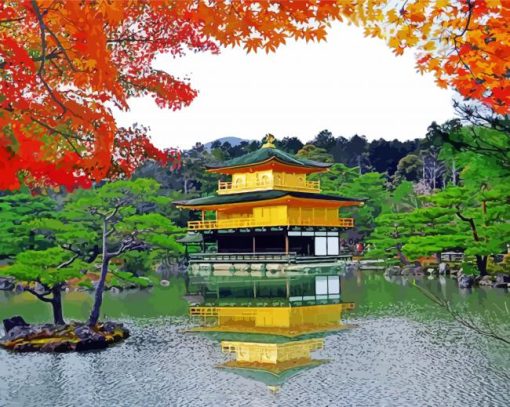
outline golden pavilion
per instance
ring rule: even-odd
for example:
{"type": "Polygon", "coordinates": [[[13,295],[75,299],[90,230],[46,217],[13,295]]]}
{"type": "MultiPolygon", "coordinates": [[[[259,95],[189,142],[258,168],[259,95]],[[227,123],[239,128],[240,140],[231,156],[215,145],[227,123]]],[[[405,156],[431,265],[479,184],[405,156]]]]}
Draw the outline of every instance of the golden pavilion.
{"type": "Polygon", "coordinates": [[[364,201],[340,196],[320,194],[320,181],[312,181],[308,179],[309,175],[327,171],[331,164],[317,162],[294,156],[275,148],[273,135],[268,135],[261,149],[218,165],[211,165],[206,168],[208,172],[230,176],[232,181],[219,181],[216,195],[183,201],[176,203],[178,207],[201,212],[200,220],[188,222],[189,231],[202,233],[205,244],[213,242],[217,245],[217,253],[271,253],[295,257],[312,257],[321,256],[323,260],[329,260],[340,255],[339,232],[355,225],[352,218],[339,216],[342,208],[362,205],[364,201]]]}
{"type": "Polygon", "coordinates": [[[353,219],[341,216],[342,208],[362,205],[364,201],[338,196],[321,194],[319,181],[312,181],[307,178],[310,174],[328,171],[330,165],[300,158],[276,149],[273,135],[267,135],[261,149],[218,165],[208,167],[207,171],[231,176],[231,181],[219,181],[217,195],[176,202],[178,208],[199,211],[201,219],[188,222],[189,235],[182,242],[200,244],[203,252],[189,254],[188,274],[189,278],[188,292],[201,295],[202,303],[190,307],[190,315],[199,319],[202,323],[192,331],[219,336],[223,353],[234,353],[235,359],[218,366],[264,382],[269,386],[278,386],[302,369],[321,365],[324,361],[311,358],[311,352],[322,349],[324,344],[323,336],[347,327],[341,322],[342,310],[353,308],[353,304],[341,300],[341,277],[345,262],[351,256],[340,252],[340,232],[353,227],[353,219]],[[214,250],[204,250],[208,246],[214,250]]]}

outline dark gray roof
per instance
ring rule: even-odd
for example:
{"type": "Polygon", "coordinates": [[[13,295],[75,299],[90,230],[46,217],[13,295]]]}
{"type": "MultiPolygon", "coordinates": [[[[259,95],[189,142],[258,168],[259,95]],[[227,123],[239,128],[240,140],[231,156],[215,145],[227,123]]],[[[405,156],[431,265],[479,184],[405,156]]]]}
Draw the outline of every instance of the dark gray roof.
{"type": "Polygon", "coordinates": [[[222,163],[205,165],[207,169],[215,169],[248,166],[263,162],[273,158],[283,163],[291,165],[298,166],[305,168],[328,168],[333,164],[329,163],[323,163],[298,157],[275,148],[260,148],[260,149],[222,163]]]}
{"type": "Polygon", "coordinates": [[[343,201],[364,202],[364,199],[348,198],[348,197],[311,193],[291,191],[273,190],[267,190],[265,191],[259,191],[234,194],[216,195],[181,201],[175,201],[174,204],[178,206],[195,206],[216,205],[248,202],[269,200],[279,198],[286,196],[309,199],[315,199],[333,201],[343,201]]]}

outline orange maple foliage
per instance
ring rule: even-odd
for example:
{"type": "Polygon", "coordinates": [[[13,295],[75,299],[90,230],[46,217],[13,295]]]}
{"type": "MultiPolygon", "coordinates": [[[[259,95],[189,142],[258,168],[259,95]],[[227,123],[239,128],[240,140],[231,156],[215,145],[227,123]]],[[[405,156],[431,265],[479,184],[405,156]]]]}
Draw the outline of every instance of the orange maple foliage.
{"type": "Polygon", "coordinates": [[[384,38],[398,55],[406,48],[416,48],[419,54],[418,69],[435,73],[439,85],[453,87],[466,97],[478,99],[500,113],[508,113],[510,89],[508,83],[510,54],[507,22],[510,18],[508,2],[495,0],[433,1],[264,0],[254,1],[226,0],[79,0],[14,0],[2,2],[0,10],[0,189],[18,188],[21,177],[24,182],[73,187],[116,175],[128,176],[145,157],[168,161],[169,155],[153,147],[145,133],[140,128],[118,129],[108,105],[128,110],[127,98],[150,94],[160,108],[179,109],[189,105],[198,93],[186,81],[152,68],[152,62],[160,52],[179,56],[189,51],[218,53],[220,46],[241,46],[249,52],[260,50],[271,52],[291,38],[317,42],[326,38],[326,30],[334,20],[364,25],[366,35],[384,38]]]}
{"type": "Polygon", "coordinates": [[[466,98],[480,101],[497,113],[504,115],[510,113],[510,0],[460,0],[456,1],[444,0],[425,0],[403,1],[373,0],[359,3],[357,14],[365,27],[365,35],[384,38],[397,54],[402,54],[406,48],[416,49],[418,54],[417,67],[421,72],[428,71],[434,73],[439,86],[453,88],[466,98]]]}

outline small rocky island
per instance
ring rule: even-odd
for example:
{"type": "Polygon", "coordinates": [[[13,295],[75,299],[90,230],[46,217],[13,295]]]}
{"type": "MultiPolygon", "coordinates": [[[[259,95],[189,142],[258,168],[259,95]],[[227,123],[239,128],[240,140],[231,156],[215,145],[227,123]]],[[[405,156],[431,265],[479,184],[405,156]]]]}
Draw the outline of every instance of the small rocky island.
{"type": "Polygon", "coordinates": [[[16,316],[3,321],[5,332],[5,336],[0,339],[0,347],[17,352],[77,352],[93,350],[104,349],[129,337],[129,330],[124,327],[122,323],[108,322],[100,323],[92,327],[84,323],[74,322],[65,325],[43,324],[28,324],[22,317],[16,316]]]}

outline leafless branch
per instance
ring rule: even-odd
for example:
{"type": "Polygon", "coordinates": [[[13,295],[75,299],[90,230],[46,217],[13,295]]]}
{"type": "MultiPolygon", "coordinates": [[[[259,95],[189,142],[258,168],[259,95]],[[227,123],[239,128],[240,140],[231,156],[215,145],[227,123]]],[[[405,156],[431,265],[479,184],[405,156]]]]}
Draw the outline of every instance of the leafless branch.
{"type": "Polygon", "coordinates": [[[504,336],[491,326],[489,325],[483,327],[478,324],[469,313],[464,312],[462,313],[452,307],[448,299],[442,298],[423,287],[415,283],[414,284],[415,287],[430,300],[447,311],[453,318],[456,321],[462,325],[474,331],[483,336],[489,337],[510,345],[510,338],[504,336]]]}

